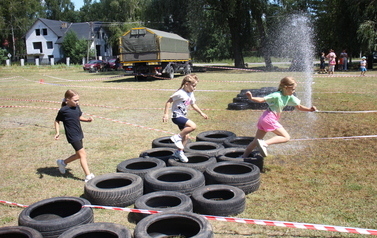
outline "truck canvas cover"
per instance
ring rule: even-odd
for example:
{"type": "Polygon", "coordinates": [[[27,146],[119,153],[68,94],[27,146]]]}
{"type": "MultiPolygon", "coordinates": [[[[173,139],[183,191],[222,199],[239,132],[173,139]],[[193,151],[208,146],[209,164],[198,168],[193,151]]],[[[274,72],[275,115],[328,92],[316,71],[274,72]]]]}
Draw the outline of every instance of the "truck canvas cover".
{"type": "Polygon", "coordinates": [[[120,59],[122,62],[126,62],[167,61],[172,61],[181,60],[186,61],[190,59],[189,44],[187,40],[176,34],[166,32],[143,27],[138,28],[134,28],[124,34],[120,39],[120,59]]]}

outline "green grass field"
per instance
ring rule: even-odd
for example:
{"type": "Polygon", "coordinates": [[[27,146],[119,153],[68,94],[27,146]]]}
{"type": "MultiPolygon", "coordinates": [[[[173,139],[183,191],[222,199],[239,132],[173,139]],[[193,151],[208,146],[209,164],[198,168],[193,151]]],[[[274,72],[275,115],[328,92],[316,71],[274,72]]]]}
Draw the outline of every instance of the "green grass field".
{"type": "MultiPolygon", "coordinates": [[[[1,173],[0,190],[0,200],[28,205],[47,198],[62,196],[82,196],[84,191],[84,174],[78,161],[69,164],[67,174],[62,177],[56,166],[56,159],[64,159],[74,153],[66,140],[62,125],[61,140],[54,140],[53,123],[65,91],[70,88],[79,92],[81,108],[86,115],[94,118],[93,123],[82,123],[85,136],[84,143],[88,156],[90,170],[97,175],[114,172],[121,161],[138,157],[140,153],[150,148],[153,139],[170,135],[179,131],[172,122],[162,123],[163,108],[167,99],[179,86],[183,77],[178,75],[172,80],[148,80],[139,82],[119,71],[100,73],[83,72],[79,66],[39,66],[0,67],[0,169],[1,173]]],[[[295,111],[283,113],[281,122],[293,138],[289,143],[269,146],[269,156],[264,160],[265,172],[261,174],[261,186],[259,190],[247,196],[247,209],[236,217],[256,219],[376,229],[377,199],[377,162],[377,137],[361,138],[357,136],[377,135],[377,113],[333,113],[337,111],[377,111],[377,71],[367,71],[367,77],[360,77],[358,71],[342,73],[336,72],[334,76],[314,74],[312,89],[313,93],[312,100],[319,113],[308,113],[295,111]]],[[[294,76],[299,83],[296,91],[299,98],[304,98],[304,74],[297,72],[255,72],[231,70],[211,70],[197,73],[200,79],[195,94],[198,106],[210,117],[206,121],[193,110],[188,115],[199,127],[192,135],[193,140],[198,133],[209,130],[229,130],[240,136],[254,136],[256,123],[262,111],[243,110],[239,111],[227,110],[227,106],[242,89],[278,86],[279,80],[285,76],[294,76]]],[[[226,238],[263,237],[362,237],[362,235],[291,228],[211,221],[216,237],[226,238]]],[[[129,222],[127,212],[94,209],[95,222],[112,222],[124,225],[132,230],[136,225],[129,222]]],[[[0,226],[17,225],[18,216],[22,208],[15,206],[0,204],[0,226]]]]}

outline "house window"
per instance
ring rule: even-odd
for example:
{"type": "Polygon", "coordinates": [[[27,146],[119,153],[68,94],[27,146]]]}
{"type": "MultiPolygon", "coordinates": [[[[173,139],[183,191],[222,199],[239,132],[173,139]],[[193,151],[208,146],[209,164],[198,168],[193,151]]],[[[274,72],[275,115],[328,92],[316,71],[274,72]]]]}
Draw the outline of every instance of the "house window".
{"type": "Polygon", "coordinates": [[[36,29],[35,31],[37,36],[41,35],[40,34],[40,29],[36,29]]]}
{"type": "Polygon", "coordinates": [[[34,50],[39,50],[41,54],[43,52],[42,47],[42,42],[33,42],[33,46],[34,50]]]}
{"type": "Polygon", "coordinates": [[[43,28],[42,31],[43,31],[43,35],[47,35],[47,28],[43,28]]]}
{"type": "Polygon", "coordinates": [[[47,43],[47,49],[53,49],[53,43],[54,42],[50,41],[45,42],[47,43]]]}

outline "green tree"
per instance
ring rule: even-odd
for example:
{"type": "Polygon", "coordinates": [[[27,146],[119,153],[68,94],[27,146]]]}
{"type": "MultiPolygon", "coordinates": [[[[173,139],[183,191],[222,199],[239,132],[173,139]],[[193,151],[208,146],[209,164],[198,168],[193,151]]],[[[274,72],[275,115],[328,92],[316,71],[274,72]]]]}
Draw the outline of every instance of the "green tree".
{"type": "Polygon", "coordinates": [[[44,0],[44,4],[46,17],[48,19],[55,20],[59,20],[71,22],[76,22],[78,19],[78,14],[79,13],[75,12],[75,7],[71,0],[44,0]]]}
{"type": "Polygon", "coordinates": [[[2,63],[6,60],[8,59],[7,54],[8,53],[6,49],[1,49],[0,47],[0,63],[2,63]]]}
{"type": "Polygon", "coordinates": [[[81,63],[82,58],[86,56],[88,50],[88,46],[89,42],[88,42],[84,39],[78,39],[78,38],[75,32],[71,31],[69,31],[65,36],[63,41],[62,44],[62,48],[65,57],[70,57],[70,61],[73,63],[81,63]]]}
{"type": "Polygon", "coordinates": [[[25,52],[25,47],[22,38],[29,29],[34,22],[36,18],[40,16],[40,13],[42,8],[39,0],[30,0],[26,1],[22,0],[2,0],[0,3],[0,30],[1,28],[0,40],[1,44],[6,39],[9,43],[9,47],[8,49],[11,53],[13,57],[19,56],[25,52]]]}

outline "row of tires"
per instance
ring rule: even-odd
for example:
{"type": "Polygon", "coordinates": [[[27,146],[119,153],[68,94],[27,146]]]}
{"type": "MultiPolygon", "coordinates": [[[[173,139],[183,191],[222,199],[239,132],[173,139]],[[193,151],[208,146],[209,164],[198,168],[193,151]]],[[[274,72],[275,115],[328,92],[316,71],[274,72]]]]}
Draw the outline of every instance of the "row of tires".
{"type": "Polygon", "coordinates": [[[94,223],[92,208],[84,206],[91,204],[118,207],[124,207],[134,204],[135,212],[129,214],[129,220],[137,223],[133,234],[134,238],[143,237],[213,237],[212,228],[206,219],[199,214],[222,216],[235,215],[244,211],[246,204],[245,195],[257,190],[260,185],[260,167],[263,167],[263,159],[258,153],[252,158],[248,158],[243,161],[238,158],[243,152],[244,146],[225,148],[224,143],[238,138],[234,133],[226,131],[209,131],[198,134],[196,142],[189,143],[185,151],[189,159],[189,163],[182,163],[171,157],[176,149],[173,143],[165,138],[158,138],[152,142],[152,149],[140,153],[140,157],[123,161],[116,168],[117,172],[97,176],[84,185],[84,198],[64,197],[46,199],[31,205],[23,210],[19,216],[19,227],[0,227],[0,234],[9,234],[5,237],[38,237],[35,232],[41,233],[42,237],[54,238],[81,237],[132,237],[131,232],[119,224],[105,223],[94,223]],[[31,233],[30,229],[36,230],[31,233]]]}
{"type": "MultiPolygon", "coordinates": [[[[245,92],[249,91],[252,93],[253,97],[263,97],[267,95],[277,91],[277,88],[273,87],[263,87],[259,89],[245,89],[241,90],[239,94],[237,94],[237,97],[233,98],[233,102],[228,104],[228,109],[231,110],[245,110],[249,109],[258,110],[264,110],[268,108],[268,104],[266,103],[260,103],[254,102],[248,99],[245,92]]],[[[286,106],[283,110],[286,111],[293,111],[294,107],[290,106],[286,106]]]]}
{"type": "MultiPolygon", "coordinates": [[[[221,212],[215,209],[202,211],[201,207],[205,207],[209,204],[203,204],[203,198],[208,197],[212,200],[215,193],[218,197],[217,202],[221,207],[230,200],[231,201],[239,198],[235,193],[239,194],[240,189],[244,195],[241,197],[245,200],[245,194],[249,194],[258,190],[261,182],[260,177],[260,171],[258,167],[250,163],[225,161],[213,164],[208,167],[204,173],[192,168],[176,166],[172,167],[168,167],[156,168],[145,174],[144,178],[132,173],[111,173],[97,176],[85,184],[84,191],[85,196],[92,204],[119,207],[129,206],[136,203],[137,199],[143,196],[154,192],[167,191],[175,191],[189,196],[194,201],[194,212],[202,214],[213,215],[234,215],[242,212],[242,210],[231,208],[227,211],[221,212]],[[234,195],[229,197],[230,192],[234,195]],[[209,193],[213,194],[210,197],[209,193]]],[[[148,158],[149,162],[158,161],[156,158],[148,158]]],[[[147,209],[147,207],[138,207],[140,209],[147,209]]],[[[154,194],[151,196],[160,196],[160,194],[154,194]]]]}
{"type": "Polygon", "coordinates": [[[57,197],[43,200],[33,204],[23,210],[19,216],[19,226],[0,227],[0,237],[15,238],[92,238],[100,237],[119,238],[177,237],[189,237],[208,238],[213,237],[212,227],[204,217],[191,212],[180,211],[162,212],[151,215],[145,218],[138,223],[132,233],[129,229],[122,225],[114,223],[94,223],[93,218],[93,211],[88,200],[83,198],[71,197],[57,197]]]}

